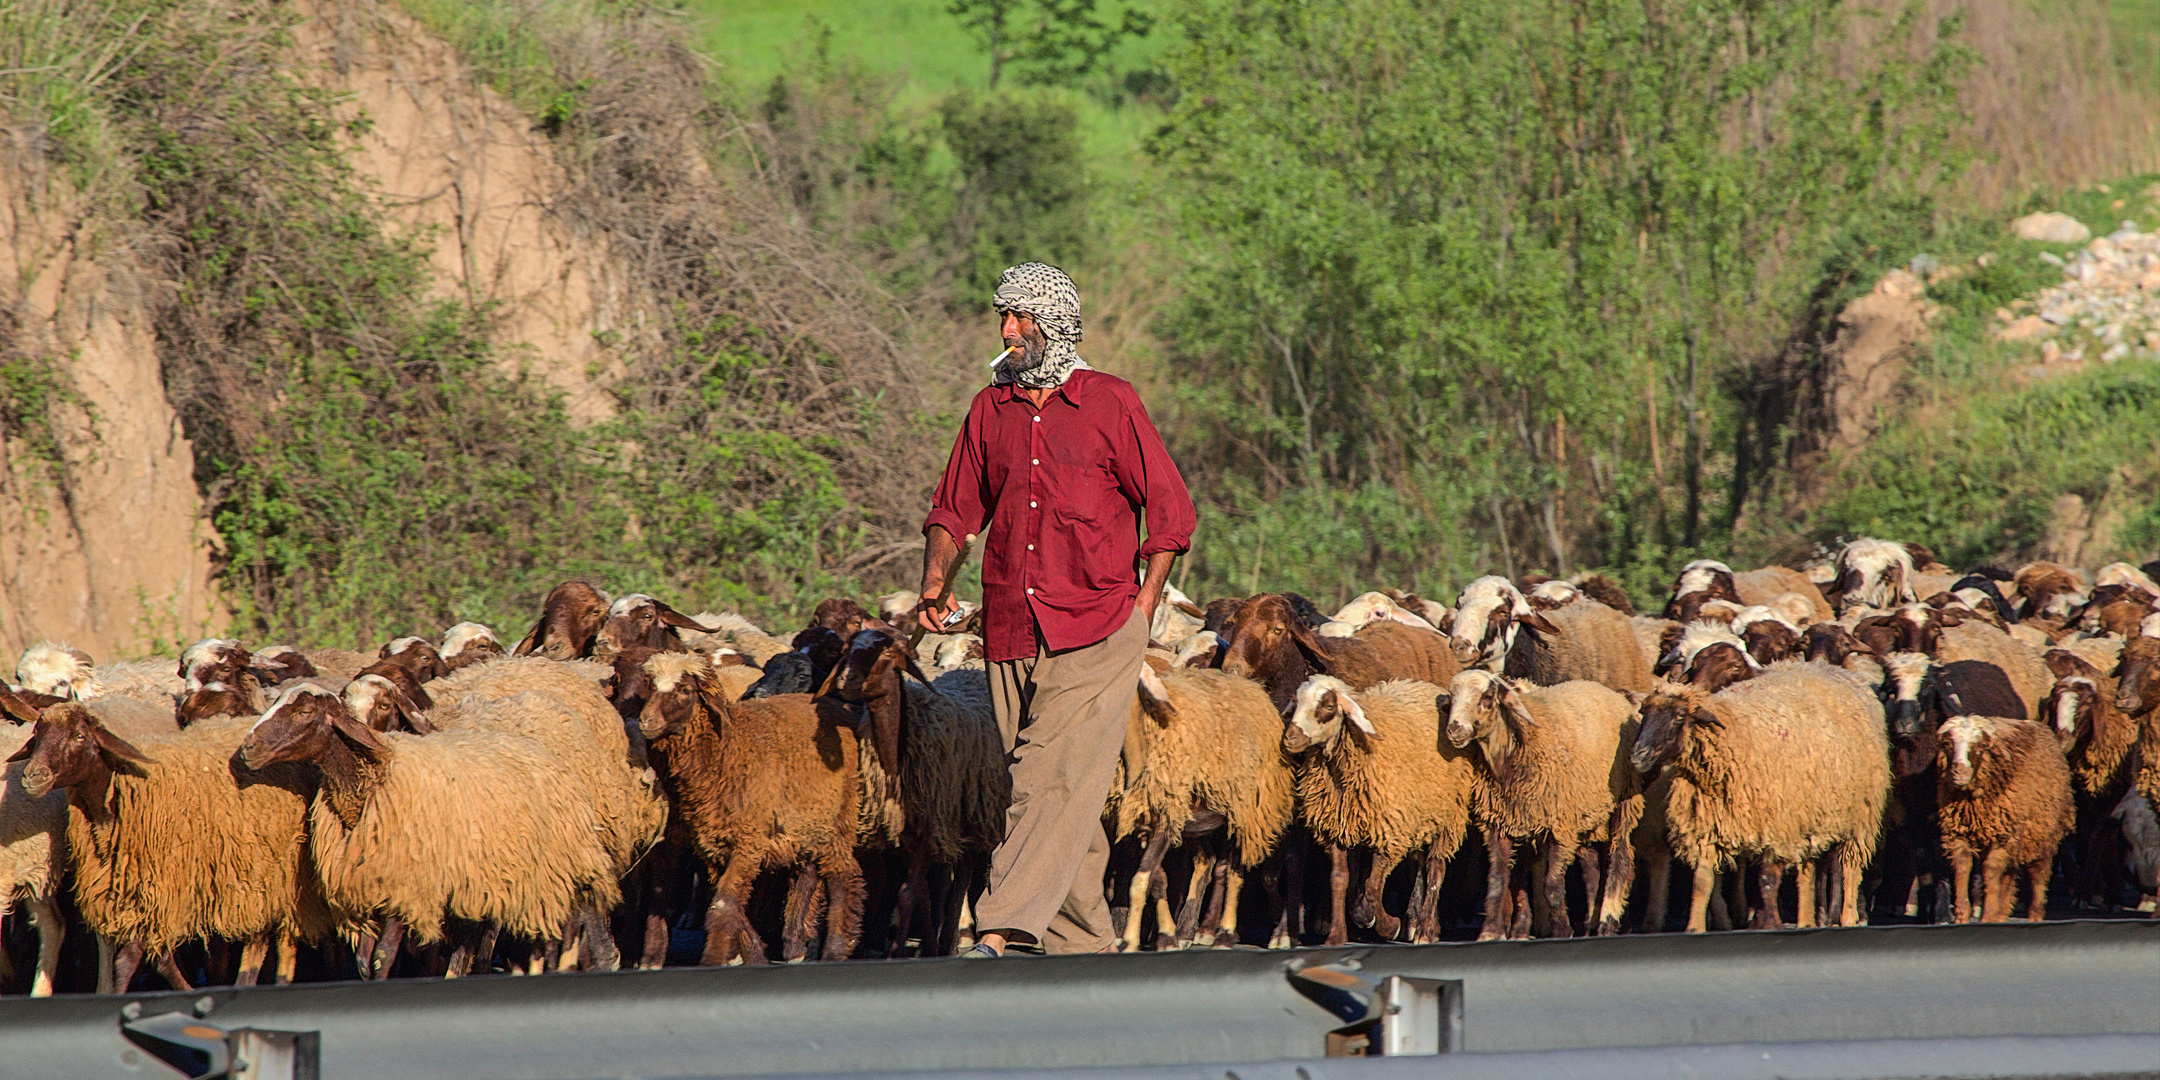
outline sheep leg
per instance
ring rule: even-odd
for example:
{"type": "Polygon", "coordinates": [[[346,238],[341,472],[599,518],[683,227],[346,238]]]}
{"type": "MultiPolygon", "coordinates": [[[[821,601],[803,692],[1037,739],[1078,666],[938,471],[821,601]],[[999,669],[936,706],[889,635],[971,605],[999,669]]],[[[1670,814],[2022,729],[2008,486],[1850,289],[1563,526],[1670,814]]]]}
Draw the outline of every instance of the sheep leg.
{"type": "Polygon", "coordinates": [[[363,980],[372,978],[374,953],[379,936],[371,924],[364,924],[357,934],[352,948],[358,977],[363,980]]]}
{"type": "Polygon", "coordinates": [[[609,917],[596,904],[587,906],[579,915],[583,925],[582,937],[587,969],[609,971],[619,970],[621,966],[621,952],[614,939],[609,917]]]}
{"type": "Polygon", "coordinates": [[[1137,952],[1140,947],[1140,933],[1152,876],[1158,875],[1171,838],[1158,818],[1151,818],[1147,827],[1148,841],[1129,888],[1129,905],[1122,951],[1137,952]]]}
{"type": "MultiPolygon", "coordinates": [[[[1227,865],[1224,880],[1224,894],[1212,944],[1233,948],[1239,943],[1237,928],[1238,907],[1245,878],[1244,870],[1235,865],[1227,865]]],[[[1232,863],[1227,858],[1225,864],[1232,863]]]]}
{"type": "Polygon", "coordinates": [[[1988,850],[1983,858],[1982,871],[1983,881],[1982,922],[2007,922],[2012,903],[2011,891],[2013,887],[2006,875],[2008,851],[2000,846],[1988,850]]]}
{"type": "MultiPolygon", "coordinates": [[[[1601,857],[1594,846],[1586,845],[1578,848],[1576,855],[1577,868],[1585,892],[1586,906],[1583,932],[1584,936],[1603,932],[1603,899],[1601,890],[1604,880],[1601,865],[1601,857]]],[[[1564,906],[1556,910],[1565,915],[1567,910],[1564,906]]],[[[1565,905],[1566,898],[1564,892],[1560,901],[1565,905]]],[[[1616,925],[1612,932],[1618,932],[1616,925]]]]}
{"type": "Polygon", "coordinates": [[[1421,944],[1439,941],[1440,929],[1437,911],[1439,898],[1451,853],[1436,839],[1428,845],[1422,874],[1423,890],[1418,897],[1411,929],[1413,942],[1421,944]]]}
{"type": "Polygon", "coordinates": [[[1717,875],[1714,862],[1706,858],[1696,864],[1694,868],[1689,914],[1686,933],[1704,933],[1708,928],[1708,909],[1713,896],[1717,895],[1717,875]]]}
{"type": "Polygon", "coordinates": [[[204,973],[206,986],[220,980],[228,969],[231,959],[229,944],[225,939],[213,936],[206,939],[204,943],[205,956],[204,973]]]}
{"type": "MultiPolygon", "coordinates": [[[[2045,921],[2047,889],[2052,859],[2042,858],[2024,867],[2029,884],[2029,897],[2026,916],[2028,922],[2045,921]]],[[[41,971],[43,964],[43,956],[41,947],[41,971]]]]}
{"type": "Polygon", "coordinates": [[[1405,855],[1391,855],[1375,850],[1373,854],[1358,907],[1360,914],[1369,918],[1369,926],[1384,940],[1396,940],[1403,928],[1402,921],[1385,910],[1384,894],[1385,884],[1405,855]]]}
{"type": "Polygon", "coordinates": [[[1149,896],[1155,908],[1156,930],[1154,948],[1158,952],[1171,950],[1175,944],[1176,919],[1167,899],[1168,871],[1154,874],[1150,883],[1149,896]]]}
{"type": "Polygon", "coordinates": [[[1547,916],[1547,936],[1555,938],[1568,938],[1573,936],[1572,920],[1568,908],[1566,889],[1566,873],[1576,856],[1578,849],[1575,844],[1554,836],[1547,845],[1543,863],[1543,891],[1547,916]]]}
{"type": "Polygon", "coordinates": [[[1602,936],[1616,935],[1620,933],[1636,880],[1633,845],[1625,839],[1625,834],[1616,830],[1608,846],[1608,862],[1600,914],[1596,933],[1602,936]]]}
{"type": "Polygon", "coordinates": [[[278,957],[275,973],[276,985],[289,985],[296,975],[298,942],[298,935],[291,926],[280,927],[277,941],[278,957]]]}
{"type": "Polygon", "coordinates": [[[1199,927],[1190,942],[1200,947],[1212,947],[1220,935],[1228,881],[1233,860],[1228,855],[1214,860],[1206,905],[1203,911],[1199,927]]]}
{"type": "Polygon", "coordinates": [[[265,932],[251,937],[243,946],[240,965],[232,986],[252,986],[258,983],[261,970],[266,960],[270,942],[269,932],[265,932]]]}
{"type": "Polygon", "coordinates": [[[1813,858],[1799,860],[1795,865],[1794,872],[1797,899],[1796,906],[1796,924],[1805,929],[1817,925],[1816,899],[1816,867],[1813,858]]]}
{"type": "Polygon", "coordinates": [[[1953,922],[1960,925],[1971,920],[1970,892],[1970,878],[1972,866],[1972,852],[1962,845],[1957,845],[1947,852],[1952,869],[1953,913],[1953,922]]]}
{"type": "Polygon", "coordinates": [[[155,964],[156,969],[168,982],[173,990],[186,991],[195,989],[181,970],[174,957],[174,950],[168,949],[159,956],[155,964]]]}
{"type": "Polygon", "coordinates": [[[29,898],[28,903],[30,918],[37,931],[39,940],[37,961],[32,983],[31,997],[49,997],[54,991],[60,949],[65,937],[66,927],[55,898],[50,896],[29,898]]]}
{"type": "Polygon", "coordinates": [[[1663,932],[1669,908],[1670,895],[1672,852],[1670,846],[1662,843],[1648,844],[1644,862],[1648,890],[1644,915],[1638,928],[1642,932],[1656,933],[1663,932]]]}
{"type": "Polygon", "coordinates": [[[783,916],[783,937],[781,958],[784,963],[801,963],[806,957],[806,940],[809,934],[807,925],[811,918],[810,909],[819,879],[816,867],[812,865],[800,866],[790,884],[783,916]]]}
{"type": "Polygon", "coordinates": [[[1784,866],[1780,861],[1764,857],[1759,864],[1758,880],[1763,902],[1749,925],[1749,929],[1782,929],[1780,897],[1784,866]]]}
{"type": "Polygon", "coordinates": [[[1217,860],[1209,854],[1195,849],[1186,897],[1176,920],[1175,948],[1183,950],[1192,944],[1212,881],[1217,860]]]}
{"type": "Polygon", "coordinates": [[[644,874],[642,896],[644,907],[644,934],[638,966],[641,970],[664,968],[669,939],[668,910],[672,883],[676,880],[681,849],[673,843],[664,840],[654,848],[652,855],[641,869],[644,874]]]}
{"type": "Polygon", "coordinates": [[[371,979],[387,979],[398,954],[399,947],[405,932],[405,924],[398,916],[387,916],[383,929],[372,952],[371,979]]]}
{"type": "MultiPolygon", "coordinates": [[[[923,905],[923,895],[927,888],[930,861],[926,852],[916,851],[909,854],[907,874],[899,891],[895,907],[892,955],[900,953],[914,934],[917,909],[923,905]]],[[[918,938],[917,956],[929,955],[929,934],[926,929],[918,938]]]]}
{"type": "Polygon", "coordinates": [[[1745,878],[1746,862],[1736,859],[1733,872],[1726,882],[1726,902],[1729,924],[1721,929],[1732,929],[1752,919],[1746,900],[1745,878]]]}
{"type": "Polygon", "coordinates": [[[741,898],[761,867],[762,859],[753,853],[738,852],[730,860],[724,872],[714,875],[714,897],[707,915],[707,940],[701,963],[709,965],[743,962],[761,964],[768,962],[763,943],[750,923],[741,898]]]}
{"type": "Polygon", "coordinates": [[[1488,829],[1485,840],[1490,856],[1490,865],[1485,901],[1485,918],[1478,937],[1479,941],[1500,939],[1507,933],[1509,921],[1508,901],[1511,893],[1510,884],[1513,865],[1513,843],[1497,826],[1488,829]]]}
{"type": "Polygon", "coordinates": [[[1329,932],[1325,944],[1332,946],[1347,944],[1346,900],[1350,875],[1348,849],[1340,844],[1331,844],[1328,849],[1331,862],[1330,881],[1331,919],[1329,932]]]}
{"type": "Polygon", "coordinates": [[[821,876],[828,894],[825,946],[821,958],[832,961],[847,960],[852,956],[860,936],[866,887],[860,865],[851,850],[845,850],[823,864],[821,876]]]}
{"type": "Polygon", "coordinates": [[[138,936],[118,949],[112,963],[113,973],[112,993],[128,993],[144,957],[145,945],[138,936]]]}

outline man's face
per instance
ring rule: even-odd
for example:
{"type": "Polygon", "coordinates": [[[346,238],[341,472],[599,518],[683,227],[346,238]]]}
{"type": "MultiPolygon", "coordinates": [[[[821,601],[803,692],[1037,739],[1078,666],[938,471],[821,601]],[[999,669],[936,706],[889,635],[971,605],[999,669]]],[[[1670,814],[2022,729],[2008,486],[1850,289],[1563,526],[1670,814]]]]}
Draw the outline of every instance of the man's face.
{"type": "Polygon", "coordinates": [[[1047,351],[1047,340],[1031,315],[1017,312],[1003,312],[1001,319],[1001,334],[1005,347],[1015,350],[1015,355],[1009,358],[1007,363],[1010,370],[1029,370],[1043,360],[1047,351]]]}

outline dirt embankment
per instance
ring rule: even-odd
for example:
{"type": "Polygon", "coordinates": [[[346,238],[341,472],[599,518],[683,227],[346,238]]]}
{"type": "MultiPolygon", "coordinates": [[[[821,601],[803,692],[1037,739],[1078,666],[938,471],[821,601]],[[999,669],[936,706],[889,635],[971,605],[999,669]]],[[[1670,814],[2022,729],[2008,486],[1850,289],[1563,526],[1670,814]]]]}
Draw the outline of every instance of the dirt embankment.
{"type": "Polygon", "coordinates": [[[615,403],[603,388],[622,371],[621,349],[644,332],[644,307],[629,300],[623,276],[607,256],[606,245],[559,211],[567,180],[534,121],[476,78],[451,47],[394,6],[356,0],[311,1],[301,7],[310,16],[293,30],[301,73],[348,97],[343,110],[370,123],[355,145],[352,163],[379,190],[388,227],[427,231],[439,291],[478,303],[494,303],[500,317],[496,339],[507,367],[523,366],[564,394],[573,420],[583,425],[612,416],[615,403]]]}
{"type": "Polygon", "coordinates": [[[14,655],[39,638],[65,640],[101,658],[145,652],[156,643],[201,636],[227,619],[210,577],[214,542],[193,477],[193,452],[164,393],[143,280],[127,244],[127,226],[88,217],[83,199],[35,159],[10,146],[0,149],[0,338],[7,361],[28,372],[50,362],[58,385],[71,389],[75,400],[57,402],[29,422],[49,424],[58,461],[52,460],[16,431],[0,449],[0,674],[11,674],[14,655]]]}

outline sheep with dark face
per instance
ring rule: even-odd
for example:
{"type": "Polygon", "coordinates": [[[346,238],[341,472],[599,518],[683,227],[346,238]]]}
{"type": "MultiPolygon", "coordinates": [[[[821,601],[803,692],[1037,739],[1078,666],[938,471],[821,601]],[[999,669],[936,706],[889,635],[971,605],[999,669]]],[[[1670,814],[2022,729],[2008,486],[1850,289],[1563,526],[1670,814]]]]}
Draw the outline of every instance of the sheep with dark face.
{"type": "Polygon", "coordinates": [[[670,652],[689,651],[677,631],[681,629],[701,634],[716,634],[721,628],[717,626],[706,626],[647,594],[629,594],[614,601],[594,640],[593,654],[604,660],[627,647],[641,645],[670,652]]]}
{"type": "Polygon", "coordinates": [[[1736,586],[1731,568],[1725,563],[1713,560],[1696,560],[1686,565],[1676,582],[1675,589],[1662,614],[1664,618],[1681,623],[1692,623],[1700,616],[1702,605],[1714,600],[1722,600],[1738,606],[1744,606],[1736,586]]]}
{"type": "Polygon", "coordinates": [[[608,616],[609,598],[604,592],[582,580],[570,580],[557,585],[545,598],[540,618],[513,650],[513,656],[522,657],[535,654],[554,660],[572,660],[592,655],[595,640],[608,616]]]}
{"type": "Polygon", "coordinates": [[[838,631],[821,625],[815,625],[798,633],[793,640],[791,651],[769,659],[763,667],[764,674],[739,695],[744,699],[770,697],[785,694],[816,694],[845,656],[847,647],[838,631]]]}
{"type": "Polygon", "coordinates": [[[2039,723],[2007,718],[1967,716],[1946,721],[1939,730],[1938,794],[1943,843],[1951,865],[1956,921],[1967,922],[1972,914],[1968,891],[1975,855],[1982,859],[1984,899],[1980,921],[1995,922],[2008,919],[2015,887],[2006,877],[2007,870],[2022,870],[2029,881],[2028,921],[2044,920],[2048,880],[2055,853],[2074,824],[2075,814],[2068,769],[2054,735],[2039,723]]]}
{"type": "Polygon", "coordinates": [[[1779,612],[1767,606],[1757,605],[1743,609],[1729,624],[1732,632],[1744,639],[1746,652],[1761,666],[1796,657],[1802,651],[1803,631],[1779,612]]]}
{"type": "Polygon", "coordinates": [[[1637,732],[1634,711],[1627,698],[1597,683],[1575,681],[1547,687],[1524,685],[1485,670],[1471,669],[1453,679],[1446,697],[1445,739],[1456,749],[1476,746],[1480,777],[1472,813],[1483,828],[1491,862],[1482,939],[1527,935],[1542,921],[1552,936],[1567,937],[1572,933],[1566,902],[1565,873],[1581,853],[1585,890],[1591,901],[1585,931],[1616,934],[1633,884],[1632,849],[1628,840],[1641,816],[1643,804],[1637,780],[1624,757],[1637,732]],[[1542,884],[1523,902],[1511,885],[1517,844],[1541,847],[1542,884]],[[1585,844],[1611,840],[1600,891],[1596,855],[1585,844]]]}
{"type": "Polygon", "coordinates": [[[2053,562],[2037,561],[2019,566],[2013,580],[2019,595],[2018,613],[2021,620],[2044,618],[2066,619],[2070,613],[2085,602],[2086,595],[2077,577],[2067,568],[2053,562]]]}
{"type": "Polygon", "coordinates": [[[1440,634],[1390,621],[1367,623],[1350,637],[1323,637],[1308,626],[1285,595],[1261,594],[1245,601],[1225,625],[1228,638],[1221,652],[1221,670],[1260,682],[1279,710],[1289,708],[1298,687],[1313,674],[1333,674],[1357,690],[1393,678],[1414,678],[1442,685],[1456,669],[1440,634]]]}

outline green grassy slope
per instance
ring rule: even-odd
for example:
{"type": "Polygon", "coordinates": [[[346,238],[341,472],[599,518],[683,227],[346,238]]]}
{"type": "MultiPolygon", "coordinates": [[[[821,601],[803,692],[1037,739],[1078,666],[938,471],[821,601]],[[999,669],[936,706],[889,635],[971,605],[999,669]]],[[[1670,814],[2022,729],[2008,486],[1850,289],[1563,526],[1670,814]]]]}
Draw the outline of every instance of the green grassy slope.
{"type": "Polygon", "coordinates": [[[2160,0],[2110,0],[2110,29],[2117,51],[2128,69],[2146,79],[2150,86],[2160,88],[2160,0]]]}

